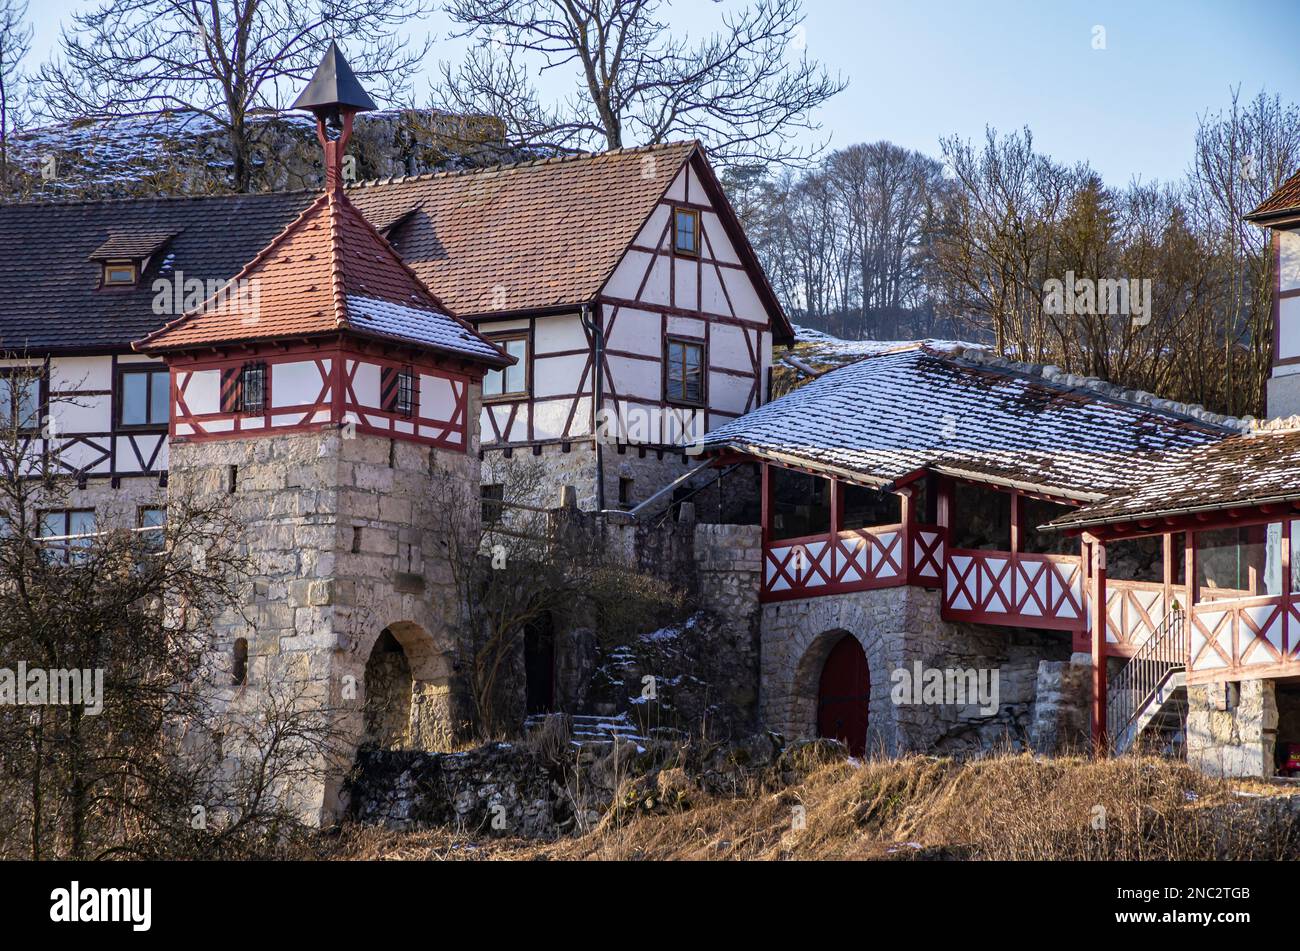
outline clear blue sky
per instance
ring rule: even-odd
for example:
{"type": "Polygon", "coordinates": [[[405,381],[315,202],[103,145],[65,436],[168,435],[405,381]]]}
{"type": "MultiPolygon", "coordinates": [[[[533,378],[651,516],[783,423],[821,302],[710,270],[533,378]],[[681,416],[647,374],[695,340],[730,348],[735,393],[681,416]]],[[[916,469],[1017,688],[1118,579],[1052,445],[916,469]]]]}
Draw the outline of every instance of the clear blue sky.
{"type": "MultiPolygon", "coordinates": [[[[896,0],[890,3],[853,0],[805,0],[807,50],[850,80],[850,87],[818,115],[834,146],[883,139],[937,155],[940,136],[981,137],[986,124],[1006,131],[1029,125],[1039,148],[1064,162],[1088,160],[1111,185],[1180,177],[1188,166],[1198,114],[1228,105],[1231,87],[1239,85],[1246,100],[1263,88],[1300,103],[1300,67],[1295,46],[1300,34],[1300,3],[1295,0],[1086,0],[896,0]],[[1093,49],[1096,26],[1105,27],[1105,50],[1093,49]]],[[[724,10],[739,8],[745,0],[674,0],[666,17],[678,29],[699,36],[709,31],[724,10]]],[[[75,0],[32,0],[30,12],[36,27],[32,60],[42,60],[55,45],[61,19],[86,3],[75,0]]],[[[446,36],[446,24],[439,16],[412,31],[446,36]]],[[[440,41],[434,56],[458,60],[460,45],[440,41]]],[[[423,99],[428,80],[417,82],[418,99],[423,99]]]]}

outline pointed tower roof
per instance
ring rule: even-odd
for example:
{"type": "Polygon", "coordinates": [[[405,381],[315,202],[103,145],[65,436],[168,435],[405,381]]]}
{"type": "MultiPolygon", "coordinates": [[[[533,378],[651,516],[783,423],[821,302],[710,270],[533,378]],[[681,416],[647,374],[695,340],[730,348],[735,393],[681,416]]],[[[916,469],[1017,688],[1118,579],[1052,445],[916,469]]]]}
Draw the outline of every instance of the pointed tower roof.
{"type": "Polygon", "coordinates": [[[332,188],[310,205],[220,291],[198,307],[133,344],[141,352],[163,352],[231,344],[314,337],[342,332],[391,340],[499,368],[515,361],[471,326],[452,315],[403,262],[389,243],[368,223],[340,188],[332,188]]]}
{"type": "Polygon", "coordinates": [[[293,104],[292,109],[310,110],[323,117],[327,114],[336,114],[342,108],[348,108],[355,112],[372,111],[378,108],[366,92],[335,43],[332,39],[312,79],[293,104]]]}

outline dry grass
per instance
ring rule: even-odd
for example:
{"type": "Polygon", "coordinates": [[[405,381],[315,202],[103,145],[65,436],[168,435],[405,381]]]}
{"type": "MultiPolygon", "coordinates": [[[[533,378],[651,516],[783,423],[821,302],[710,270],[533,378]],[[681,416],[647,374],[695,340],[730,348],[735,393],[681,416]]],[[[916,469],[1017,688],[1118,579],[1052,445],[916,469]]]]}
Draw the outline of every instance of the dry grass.
{"type": "Polygon", "coordinates": [[[411,834],[352,828],[336,842],[328,857],[403,859],[709,860],[966,858],[1028,860],[1128,860],[1290,858],[1300,856],[1300,844],[1288,789],[1269,784],[1210,779],[1175,761],[1132,757],[1100,761],[1078,758],[1036,759],[1028,755],[1004,755],[966,763],[927,757],[823,765],[784,789],[737,798],[711,798],[688,792],[684,806],[665,815],[608,816],[596,829],[582,836],[553,843],[474,838],[443,829],[411,834]],[[803,809],[803,829],[796,828],[797,806],[803,809]]]}

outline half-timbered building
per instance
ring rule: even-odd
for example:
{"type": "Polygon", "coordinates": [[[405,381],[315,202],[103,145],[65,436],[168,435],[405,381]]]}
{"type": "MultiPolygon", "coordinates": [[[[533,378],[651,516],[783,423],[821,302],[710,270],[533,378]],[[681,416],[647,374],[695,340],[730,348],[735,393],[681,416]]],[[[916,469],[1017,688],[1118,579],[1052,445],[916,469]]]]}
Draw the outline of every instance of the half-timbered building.
{"type": "MultiPolygon", "coordinates": [[[[759,406],[767,400],[773,341],[790,339],[790,328],[699,143],[682,143],[353,185],[346,189],[351,205],[384,239],[445,310],[474,324],[515,360],[487,376],[481,419],[485,463],[525,458],[540,462],[551,486],[574,485],[583,507],[631,508],[699,463],[693,454],[704,431],[759,406]]],[[[108,518],[151,518],[168,469],[165,375],[158,358],[130,347],[221,289],[280,232],[319,199],[314,193],[296,193],[0,205],[0,236],[8,261],[0,273],[0,387],[34,454],[47,456],[80,487],[65,514],[84,528],[108,518]]],[[[226,288],[231,298],[256,292],[252,284],[226,288]]]]}
{"type": "Polygon", "coordinates": [[[943,748],[972,733],[1029,742],[1031,732],[1051,733],[1051,724],[1039,723],[1039,663],[1084,665],[1093,651],[1098,670],[1118,669],[1163,627],[1182,588],[1169,543],[1129,547],[1104,590],[1094,583],[1091,559],[1077,538],[1039,528],[1075,509],[1125,490],[1161,455],[1215,443],[1240,430],[1240,421],[1044,368],[1008,362],[979,350],[916,344],[851,363],[710,434],[706,444],[719,465],[749,459],[761,462],[763,484],[761,610],[764,718],[772,727],[796,734],[842,731],[854,748],[873,746],[889,750],[943,748]],[[889,675],[916,662],[937,668],[998,668],[1004,688],[1001,714],[909,709],[891,702],[889,675]],[[1106,634],[1099,646],[1090,635],[1097,618],[1104,618],[1106,634]],[[858,669],[858,690],[843,686],[849,668],[858,669]]]}

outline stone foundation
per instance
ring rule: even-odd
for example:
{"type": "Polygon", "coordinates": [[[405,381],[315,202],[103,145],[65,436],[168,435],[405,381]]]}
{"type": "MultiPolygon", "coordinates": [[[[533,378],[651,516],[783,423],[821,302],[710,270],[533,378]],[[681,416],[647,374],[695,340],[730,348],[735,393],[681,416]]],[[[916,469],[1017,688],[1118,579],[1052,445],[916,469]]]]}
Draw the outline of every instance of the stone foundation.
{"type": "Polygon", "coordinates": [[[213,624],[211,663],[222,685],[218,702],[248,714],[275,691],[292,692],[302,703],[327,709],[345,739],[339,762],[326,768],[324,781],[295,791],[305,813],[327,821],[340,814],[339,788],[369,724],[372,742],[389,747],[444,750],[465,737],[469,724],[464,689],[455,676],[459,596],[448,560],[448,525],[434,488],[447,480],[458,489],[467,512],[477,513],[478,461],[475,455],[437,451],[411,442],[328,431],[203,442],[180,442],[172,445],[171,492],[226,503],[247,530],[239,545],[252,561],[253,575],[242,604],[230,606],[213,624]],[[384,698],[389,711],[367,710],[368,672],[404,696],[384,698]],[[236,639],[247,640],[247,680],[236,686],[229,674],[236,639]],[[380,658],[367,670],[377,645],[395,657],[380,658]]]}
{"type": "Polygon", "coordinates": [[[819,677],[830,650],[846,632],[857,638],[867,657],[870,682],[867,753],[899,755],[911,752],[967,752],[990,749],[1006,744],[1019,749],[1030,746],[1041,661],[1068,662],[1071,645],[1067,634],[949,623],[941,619],[939,592],[906,586],[762,605],[761,617],[761,711],[765,726],[793,738],[815,736],[819,677]],[[922,703],[895,704],[891,696],[895,669],[913,670],[918,660],[925,668],[996,669],[999,674],[998,711],[985,715],[974,702],[962,706],[922,703]]]}
{"type": "Polygon", "coordinates": [[[1210,775],[1240,777],[1269,777],[1275,774],[1275,747],[1279,722],[1275,681],[1258,679],[1231,683],[1189,686],[1186,745],[1188,764],[1210,775]]]}
{"type": "Polygon", "coordinates": [[[1034,712],[1031,730],[1031,744],[1034,751],[1046,755],[1087,751],[1090,746],[1092,656],[1085,653],[1075,653],[1066,661],[1041,660],[1038,666],[1034,712]]]}

